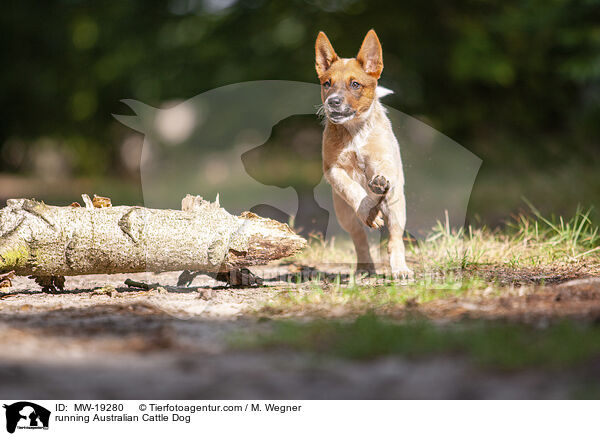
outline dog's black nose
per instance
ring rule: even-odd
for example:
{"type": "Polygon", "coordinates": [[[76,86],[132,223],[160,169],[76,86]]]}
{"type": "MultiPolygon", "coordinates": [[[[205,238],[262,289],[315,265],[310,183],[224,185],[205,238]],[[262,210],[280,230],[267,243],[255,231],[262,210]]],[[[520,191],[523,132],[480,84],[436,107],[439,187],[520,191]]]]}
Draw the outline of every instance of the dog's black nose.
{"type": "Polygon", "coordinates": [[[330,107],[332,107],[336,108],[340,106],[342,102],[342,98],[336,96],[332,96],[327,99],[327,102],[330,107]]]}

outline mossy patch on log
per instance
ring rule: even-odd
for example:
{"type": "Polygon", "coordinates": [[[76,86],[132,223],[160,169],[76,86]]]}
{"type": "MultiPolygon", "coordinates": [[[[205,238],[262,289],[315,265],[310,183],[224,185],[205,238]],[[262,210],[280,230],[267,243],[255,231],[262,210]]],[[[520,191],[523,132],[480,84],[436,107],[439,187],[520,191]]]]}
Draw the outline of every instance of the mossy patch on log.
{"type": "Polygon", "coordinates": [[[18,246],[5,250],[3,250],[0,256],[0,272],[12,270],[20,267],[24,267],[29,259],[30,255],[29,248],[25,245],[16,245],[18,246]]]}

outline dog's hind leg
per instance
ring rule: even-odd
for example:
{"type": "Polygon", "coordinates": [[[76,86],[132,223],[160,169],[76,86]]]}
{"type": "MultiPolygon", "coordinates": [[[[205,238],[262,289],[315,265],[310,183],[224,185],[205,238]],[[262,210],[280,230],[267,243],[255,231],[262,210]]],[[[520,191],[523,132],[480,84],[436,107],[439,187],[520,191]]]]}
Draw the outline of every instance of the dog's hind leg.
{"type": "Polygon", "coordinates": [[[356,266],[357,272],[366,272],[370,274],[375,274],[376,270],[370,252],[366,230],[352,208],[334,191],[333,194],[333,199],[336,215],[341,227],[349,233],[354,243],[357,259],[357,264],[356,266]]]}

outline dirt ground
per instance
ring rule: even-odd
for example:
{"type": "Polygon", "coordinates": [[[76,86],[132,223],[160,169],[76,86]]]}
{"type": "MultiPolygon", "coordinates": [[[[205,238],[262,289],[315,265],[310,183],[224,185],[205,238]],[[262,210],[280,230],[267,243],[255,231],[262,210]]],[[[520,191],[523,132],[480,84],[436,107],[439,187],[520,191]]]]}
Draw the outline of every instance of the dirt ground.
{"type": "MultiPolygon", "coordinates": [[[[228,289],[206,276],[198,276],[189,289],[175,288],[178,273],[125,274],[67,277],[66,290],[59,294],[43,294],[32,280],[22,277],[15,278],[12,288],[5,289],[0,298],[0,397],[10,399],[34,398],[107,399],[161,398],[182,399],[241,399],[264,398],[297,399],[354,398],[568,398],[580,395],[600,374],[600,362],[562,373],[529,370],[514,372],[483,370],[456,355],[414,360],[395,356],[363,361],[350,361],[289,351],[241,350],[231,346],[231,340],[236,334],[269,330],[271,323],[254,314],[255,309],[285,290],[303,292],[303,288],[276,279],[261,288],[228,289]],[[126,278],[162,285],[162,289],[139,292],[123,285],[126,278]]],[[[595,321],[600,313],[600,278],[584,278],[495,298],[452,298],[404,308],[441,321],[466,317],[501,318],[540,322],[556,316],[574,316],[595,321]]],[[[255,273],[284,279],[290,267],[283,265],[273,268],[254,269],[255,273]]]]}

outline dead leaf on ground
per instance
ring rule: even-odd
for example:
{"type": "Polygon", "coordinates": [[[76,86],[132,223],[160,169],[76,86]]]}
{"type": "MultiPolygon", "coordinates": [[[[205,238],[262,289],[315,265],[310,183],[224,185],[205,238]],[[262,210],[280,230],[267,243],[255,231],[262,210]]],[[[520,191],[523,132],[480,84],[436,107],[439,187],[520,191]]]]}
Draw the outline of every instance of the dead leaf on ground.
{"type": "Polygon", "coordinates": [[[10,271],[10,272],[4,274],[0,274],[0,288],[8,288],[12,287],[12,283],[11,279],[15,279],[15,275],[14,271],[10,271]]]}

